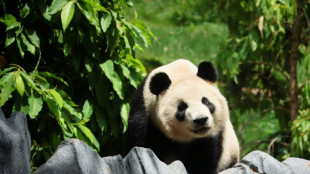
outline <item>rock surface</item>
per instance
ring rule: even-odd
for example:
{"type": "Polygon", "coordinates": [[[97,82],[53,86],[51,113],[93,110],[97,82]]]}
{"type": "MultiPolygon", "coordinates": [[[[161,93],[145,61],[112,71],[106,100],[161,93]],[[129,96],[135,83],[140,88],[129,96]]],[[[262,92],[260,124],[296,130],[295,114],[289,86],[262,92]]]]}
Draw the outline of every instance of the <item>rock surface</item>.
{"type": "MultiPolygon", "coordinates": [[[[128,155],[123,158],[119,155],[101,158],[98,153],[90,149],[90,147],[78,139],[68,139],[61,143],[51,158],[44,164],[37,169],[33,174],[54,174],[69,174],[73,173],[78,174],[187,174],[186,170],[184,166],[180,161],[176,161],[168,165],[160,161],[150,149],[138,147],[132,149],[128,155]]],[[[6,118],[0,108],[0,174],[30,174],[30,150],[31,144],[26,117],[20,113],[13,113],[10,117],[6,118]]],[[[310,174],[310,161],[298,158],[289,158],[281,163],[266,153],[259,151],[254,151],[246,156],[237,164],[234,167],[221,172],[220,174],[255,174],[259,173],[266,174],[310,174]]]]}
{"type": "Polygon", "coordinates": [[[133,148],[129,154],[124,158],[119,155],[108,157],[101,158],[97,153],[89,148],[88,145],[77,139],[69,139],[62,142],[57,149],[53,156],[44,164],[37,169],[34,174],[46,173],[57,174],[63,173],[88,174],[94,173],[95,174],[137,174],[144,173],[157,174],[162,173],[173,174],[175,173],[186,174],[186,171],[183,165],[180,161],[176,161],[169,165],[167,165],[159,160],[155,155],[150,149],[142,148],[133,148]]]}
{"type": "Polygon", "coordinates": [[[310,174],[310,161],[298,158],[289,158],[282,162],[280,162],[271,156],[266,153],[259,151],[253,151],[244,157],[238,164],[234,165],[234,167],[221,172],[218,174],[255,174],[259,173],[266,174],[310,174]]]}
{"type": "Polygon", "coordinates": [[[0,107],[0,174],[25,174],[30,173],[30,157],[31,141],[28,129],[27,120],[25,116],[21,113],[17,112],[12,114],[7,118],[6,118],[0,107]]]}

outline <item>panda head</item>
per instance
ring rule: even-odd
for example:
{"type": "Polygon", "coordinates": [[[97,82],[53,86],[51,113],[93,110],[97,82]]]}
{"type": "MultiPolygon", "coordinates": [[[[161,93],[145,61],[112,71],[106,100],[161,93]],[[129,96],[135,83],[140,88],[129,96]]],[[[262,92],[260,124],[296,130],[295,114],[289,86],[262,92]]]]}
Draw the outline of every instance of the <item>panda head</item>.
{"type": "Polygon", "coordinates": [[[221,94],[215,84],[217,77],[217,71],[210,62],[203,62],[197,67],[188,61],[182,60],[167,65],[157,69],[151,73],[147,84],[149,88],[144,90],[150,91],[146,94],[147,100],[145,101],[146,107],[149,111],[152,122],[170,139],[180,142],[190,142],[196,139],[200,138],[216,136],[223,129],[228,118],[228,109],[226,99],[221,94]]]}

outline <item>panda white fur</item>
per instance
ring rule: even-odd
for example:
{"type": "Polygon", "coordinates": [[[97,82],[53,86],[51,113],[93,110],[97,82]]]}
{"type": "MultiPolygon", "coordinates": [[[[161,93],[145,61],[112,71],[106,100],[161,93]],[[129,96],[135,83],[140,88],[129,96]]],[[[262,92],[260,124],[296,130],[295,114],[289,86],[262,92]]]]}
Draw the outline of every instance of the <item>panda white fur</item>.
{"type": "Polygon", "coordinates": [[[127,142],[127,146],[128,150],[135,146],[151,148],[158,157],[163,161],[168,164],[175,160],[182,161],[189,173],[217,173],[232,166],[239,161],[239,144],[229,117],[229,111],[226,100],[222,95],[214,83],[217,79],[217,71],[210,62],[203,62],[197,67],[188,60],[181,59],[153,70],[141,83],[132,99],[130,112],[128,121],[127,142]]]}

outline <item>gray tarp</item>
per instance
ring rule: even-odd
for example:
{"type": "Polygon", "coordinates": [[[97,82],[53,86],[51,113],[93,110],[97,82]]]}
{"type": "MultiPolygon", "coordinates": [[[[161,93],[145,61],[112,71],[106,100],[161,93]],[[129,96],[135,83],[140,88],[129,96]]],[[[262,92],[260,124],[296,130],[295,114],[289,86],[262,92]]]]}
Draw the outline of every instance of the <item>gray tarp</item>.
{"type": "MultiPolygon", "coordinates": [[[[84,143],[77,139],[69,139],[62,142],[58,147],[56,151],[50,159],[36,170],[34,174],[52,173],[59,174],[65,173],[86,174],[142,174],[146,173],[151,174],[186,174],[186,169],[180,161],[176,161],[169,165],[160,161],[150,149],[142,148],[133,148],[129,154],[123,158],[119,155],[101,158],[96,152],[92,150],[84,143]]],[[[30,138],[26,118],[22,113],[13,113],[10,117],[6,118],[0,108],[0,174],[30,174],[30,138]]],[[[252,174],[256,173],[277,174],[310,174],[310,161],[298,158],[289,158],[281,163],[266,153],[258,151],[254,151],[246,156],[237,164],[232,168],[224,171],[219,174],[252,174]]]]}

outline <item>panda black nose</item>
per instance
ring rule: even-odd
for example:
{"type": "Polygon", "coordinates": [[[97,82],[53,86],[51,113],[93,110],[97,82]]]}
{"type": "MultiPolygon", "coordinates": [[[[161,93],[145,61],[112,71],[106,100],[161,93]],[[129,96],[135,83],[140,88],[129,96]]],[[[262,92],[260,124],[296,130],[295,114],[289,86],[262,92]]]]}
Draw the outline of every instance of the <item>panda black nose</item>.
{"type": "Polygon", "coordinates": [[[205,124],[208,119],[208,117],[200,117],[202,118],[198,118],[192,121],[194,122],[194,123],[201,126],[205,124]]]}

